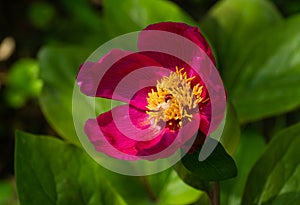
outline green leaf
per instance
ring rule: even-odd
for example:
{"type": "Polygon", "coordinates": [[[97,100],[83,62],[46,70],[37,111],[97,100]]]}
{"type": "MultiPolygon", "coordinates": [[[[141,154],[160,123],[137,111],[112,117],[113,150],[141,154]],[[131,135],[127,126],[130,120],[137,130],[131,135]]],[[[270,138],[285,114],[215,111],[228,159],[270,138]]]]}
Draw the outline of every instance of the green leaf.
{"type": "Polygon", "coordinates": [[[165,21],[170,21],[185,22],[191,24],[195,24],[195,22],[185,13],[180,8],[170,1],[156,0],[155,1],[151,0],[135,1],[137,0],[104,0],[104,11],[105,17],[109,19],[109,26],[113,31],[116,35],[140,30],[150,24],[165,21]]]}
{"type": "Polygon", "coordinates": [[[287,0],[271,0],[274,2],[284,15],[285,16],[289,16],[300,12],[300,5],[299,1],[287,0]]]}
{"type": "Polygon", "coordinates": [[[300,74],[300,32],[299,28],[300,20],[300,15],[291,18],[274,27],[269,29],[262,33],[253,40],[251,46],[247,47],[247,51],[243,52],[233,67],[239,67],[243,68],[235,82],[236,86],[232,93],[233,102],[237,110],[239,118],[242,122],[247,122],[261,119],[267,117],[280,114],[294,109],[300,105],[300,92],[299,88],[300,74]]]}
{"type": "Polygon", "coordinates": [[[213,147],[216,143],[216,146],[211,154],[203,161],[199,161],[199,155],[201,149],[191,154],[186,154],[181,160],[184,166],[195,175],[199,177],[200,179],[208,181],[218,181],[228,179],[237,176],[237,169],[234,161],[231,157],[225,150],[221,144],[214,139],[208,138],[206,143],[208,143],[208,147],[213,147]]]}
{"type": "Polygon", "coordinates": [[[247,51],[247,46],[251,44],[251,40],[254,36],[258,36],[260,32],[269,27],[271,27],[281,21],[281,16],[273,4],[265,0],[224,0],[218,2],[209,12],[202,24],[203,30],[206,35],[211,41],[217,52],[218,56],[219,66],[221,69],[221,73],[226,87],[230,88],[236,85],[232,82],[237,76],[238,72],[243,69],[243,67],[235,66],[237,59],[240,55],[241,52],[247,51]]]}
{"type": "Polygon", "coordinates": [[[17,108],[24,106],[25,102],[30,98],[38,96],[42,88],[43,82],[38,77],[40,70],[37,60],[26,58],[18,60],[16,63],[14,63],[10,70],[8,74],[6,94],[6,99],[11,106],[17,108]]]}
{"type": "Polygon", "coordinates": [[[236,205],[240,205],[244,187],[249,173],[252,167],[257,160],[261,155],[265,147],[265,141],[261,135],[251,130],[244,130],[242,134],[239,146],[234,158],[236,162],[238,169],[238,175],[236,178],[227,180],[221,183],[221,204],[236,205]],[[253,151],[254,149],[255,147],[255,151],[253,151]]]}
{"type": "Polygon", "coordinates": [[[234,107],[230,101],[227,102],[226,112],[224,129],[222,130],[221,141],[221,142],[225,149],[229,154],[234,154],[239,144],[240,138],[240,133],[241,135],[240,129],[240,125],[237,116],[237,114],[234,107]]]}
{"type": "Polygon", "coordinates": [[[247,181],[243,196],[242,205],[254,205],[258,204],[271,205],[277,205],[282,204],[295,205],[300,204],[300,188],[299,184],[300,170],[300,151],[299,147],[300,143],[300,124],[297,124],[280,132],[271,140],[266,150],[261,157],[256,163],[251,171],[247,181]]]}
{"type": "Polygon", "coordinates": [[[102,173],[103,176],[108,179],[110,183],[115,189],[124,199],[128,204],[136,204],[147,205],[153,204],[153,201],[160,201],[160,194],[166,185],[166,183],[169,179],[170,173],[171,170],[167,170],[153,175],[147,176],[128,176],[115,173],[104,169],[102,173]]]}
{"type": "Polygon", "coordinates": [[[197,201],[196,203],[193,203],[193,205],[211,205],[211,202],[207,194],[205,194],[201,195],[201,196],[197,201]]]}
{"type": "Polygon", "coordinates": [[[20,201],[24,205],[32,205],[75,204],[89,205],[96,204],[105,204],[123,205],[125,204],[119,195],[115,193],[114,189],[107,183],[105,178],[101,176],[102,168],[80,149],[73,145],[67,144],[55,138],[42,136],[36,136],[21,132],[16,132],[16,140],[15,169],[17,185],[20,201]]]}
{"type": "Polygon", "coordinates": [[[149,205],[154,203],[158,205],[173,204],[171,205],[191,203],[197,200],[198,197],[203,193],[189,186],[185,185],[182,181],[172,169],[169,169],[162,172],[153,175],[136,177],[132,176],[126,176],[106,171],[102,173],[110,182],[113,186],[124,199],[128,204],[134,204],[149,205]]]}
{"type": "Polygon", "coordinates": [[[71,1],[65,0],[60,1],[60,2],[65,10],[71,15],[73,21],[74,21],[80,25],[88,28],[94,31],[100,30],[103,32],[106,32],[101,29],[101,13],[97,10],[93,6],[90,2],[83,0],[75,0],[71,1]]]}
{"type": "Polygon", "coordinates": [[[200,177],[198,175],[194,174],[190,171],[183,165],[182,161],[179,161],[173,168],[177,173],[180,178],[187,184],[192,187],[199,190],[206,191],[210,189],[210,186],[209,181],[204,180],[200,177]]]}
{"type": "Polygon", "coordinates": [[[15,205],[19,204],[17,194],[15,188],[15,181],[13,180],[9,180],[5,179],[0,181],[0,205],[15,205]]]}
{"type": "Polygon", "coordinates": [[[174,171],[173,171],[170,176],[168,181],[165,187],[161,193],[159,197],[159,201],[158,205],[163,205],[170,204],[175,205],[190,204],[194,202],[201,196],[205,194],[205,193],[195,189],[185,184],[177,175],[174,171]]]}
{"type": "MultiPolygon", "coordinates": [[[[79,145],[79,141],[76,134],[73,121],[72,110],[72,101],[73,89],[76,82],[76,76],[80,66],[88,56],[89,51],[78,47],[44,47],[39,53],[38,57],[41,69],[41,77],[45,83],[41,94],[39,100],[42,110],[48,121],[61,137],[75,144],[79,145]]],[[[86,101],[81,101],[82,113],[89,106],[86,101]]]]}
{"type": "Polygon", "coordinates": [[[54,7],[52,4],[45,2],[33,2],[30,6],[28,10],[28,16],[30,23],[34,26],[39,29],[46,29],[54,18],[56,12],[54,7]]]}

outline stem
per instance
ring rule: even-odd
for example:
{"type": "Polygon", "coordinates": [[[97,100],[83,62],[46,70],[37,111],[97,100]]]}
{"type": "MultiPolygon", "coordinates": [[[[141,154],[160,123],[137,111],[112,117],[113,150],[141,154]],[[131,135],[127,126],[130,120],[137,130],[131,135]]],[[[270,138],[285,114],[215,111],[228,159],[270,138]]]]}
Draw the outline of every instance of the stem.
{"type": "Polygon", "coordinates": [[[212,189],[208,190],[207,193],[208,196],[210,201],[211,205],[220,205],[220,186],[219,182],[215,181],[217,182],[213,182],[213,186],[212,189]]]}
{"type": "Polygon", "coordinates": [[[215,204],[213,205],[220,205],[220,186],[219,182],[215,181],[217,182],[214,182],[214,200],[215,204]]]}
{"type": "Polygon", "coordinates": [[[157,200],[157,199],[148,182],[147,178],[144,176],[140,176],[140,179],[149,197],[151,201],[156,202],[157,200]]]}

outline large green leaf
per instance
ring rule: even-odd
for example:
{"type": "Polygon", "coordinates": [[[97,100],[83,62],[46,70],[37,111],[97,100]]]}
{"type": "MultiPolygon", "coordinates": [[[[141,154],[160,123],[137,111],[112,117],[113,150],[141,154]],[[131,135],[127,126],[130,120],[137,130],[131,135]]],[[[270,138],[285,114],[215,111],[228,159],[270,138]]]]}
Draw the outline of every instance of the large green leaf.
{"type": "Polygon", "coordinates": [[[144,0],[140,1],[134,0],[104,0],[104,11],[105,17],[109,23],[109,27],[113,31],[115,35],[141,30],[148,25],[153,23],[165,21],[173,21],[184,22],[192,24],[196,23],[184,12],[180,8],[170,1],[156,0],[144,0]]]}
{"type": "Polygon", "coordinates": [[[247,51],[242,52],[238,62],[232,67],[239,67],[243,68],[235,82],[235,86],[232,93],[233,102],[237,110],[238,115],[241,121],[251,121],[286,112],[292,110],[300,105],[300,91],[299,87],[300,77],[300,32],[299,28],[300,22],[300,14],[283,22],[277,26],[269,29],[253,40],[251,46],[247,47],[247,51]]]}
{"type": "Polygon", "coordinates": [[[266,150],[253,168],[248,178],[242,201],[242,205],[256,205],[260,204],[269,205],[279,205],[281,204],[296,205],[300,204],[300,185],[299,181],[300,175],[300,151],[299,147],[300,143],[300,124],[297,124],[278,133],[270,142],[266,150]]]}
{"type": "Polygon", "coordinates": [[[234,161],[231,157],[225,150],[221,144],[213,139],[208,138],[206,143],[209,143],[208,147],[213,147],[216,143],[216,146],[213,151],[205,160],[201,161],[199,159],[200,149],[192,154],[186,154],[181,160],[183,165],[193,174],[199,177],[199,179],[207,181],[218,181],[223,180],[237,176],[237,169],[234,161]]]}
{"type": "Polygon", "coordinates": [[[219,64],[225,84],[228,88],[231,86],[238,72],[243,68],[238,66],[234,66],[241,52],[247,51],[247,46],[251,44],[251,40],[254,36],[258,36],[263,30],[276,24],[281,21],[281,16],[272,3],[266,0],[222,0],[217,3],[209,12],[205,19],[202,23],[203,29],[207,36],[211,41],[217,52],[219,64]]]}
{"type": "Polygon", "coordinates": [[[242,134],[239,146],[237,151],[234,156],[238,169],[238,176],[233,179],[227,180],[221,183],[221,191],[222,189],[221,201],[223,205],[240,205],[244,187],[249,173],[252,167],[256,161],[261,155],[265,147],[265,141],[261,135],[251,130],[244,130],[242,134]],[[255,147],[255,152],[254,150],[255,147]]]}
{"type": "Polygon", "coordinates": [[[42,110],[48,121],[60,136],[74,143],[78,144],[79,142],[74,128],[72,114],[72,100],[73,88],[75,81],[77,72],[81,63],[84,61],[87,56],[87,52],[85,52],[81,49],[73,47],[71,48],[66,48],[44,47],[39,53],[38,58],[41,69],[41,77],[45,83],[41,94],[39,100],[42,110]]]}
{"type": "Polygon", "coordinates": [[[37,136],[17,131],[16,138],[15,171],[16,175],[17,185],[20,200],[23,205],[36,205],[73,204],[75,205],[80,204],[84,205],[99,204],[107,205],[105,204],[123,205],[125,204],[122,199],[106,181],[106,180],[101,174],[103,169],[86,154],[81,149],[54,138],[41,136],[37,136]]]}

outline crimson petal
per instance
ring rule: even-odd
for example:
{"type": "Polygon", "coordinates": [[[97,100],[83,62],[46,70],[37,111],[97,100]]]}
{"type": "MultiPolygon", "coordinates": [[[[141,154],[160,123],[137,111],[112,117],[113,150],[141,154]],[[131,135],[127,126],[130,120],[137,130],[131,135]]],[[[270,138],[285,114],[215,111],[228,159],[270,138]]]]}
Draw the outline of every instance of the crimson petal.
{"type": "MultiPolygon", "coordinates": [[[[170,145],[177,136],[177,132],[171,132],[167,129],[163,129],[159,130],[150,126],[150,122],[146,113],[135,108],[129,105],[122,105],[102,114],[95,119],[89,119],[86,123],[84,130],[96,150],[114,158],[129,160],[138,160],[142,158],[144,159],[165,149],[170,145]]],[[[168,154],[170,155],[174,152],[168,154]]]]}
{"type": "Polygon", "coordinates": [[[81,90],[85,95],[100,97],[117,100],[128,103],[141,109],[145,109],[145,103],[139,103],[139,101],[132,99],[137,96],[142,97],[136,93],[143,94],[144,100],[148,96],[144,93],[139,91],[145,88],[154,88],[158,80],[159,80],[164,76],[168,76],[171,70],[162,68],[160,63],[154,60],[150,57],[140,53],[132,53],[128,51],[123,51],[115,49],[99,60],[99,62],[87,62],[83,64],[77,77],[77,80],[81,90]]]}
{"type": "MultiPolygon", "coordinates": [[[[172,22],[160,22],[162,23],[153,24],[148,26],[143,30],[153,30],[164,31],[174,33],[182,36],[192,41],[202,49],[209,57],[214,63],[215,65],[215,60],[211,49],[208,43],[204,37],[201,33],[199,28],[190,26],[184,23],[172,22]]],[[[143,50],[143,46],[148,44],[145,40],[141,39],[141,41],[139,41],[139,49],[143,50]]]]}
{"type": "MultiPolygon", "coordinates": [[[[176,71],[176,67],[179,69],[184,68],[184,71],[182,72],[186,72],[188,77],[193,77],[195,78],[191,81],[191,85],[192,87],[198,84],[203,85],[205,85],[204,84],[199,75],[190,65],[177,57],[166,53],[149,51],[141,51],[140,53],[149,57],[153,59],[159,63],[163,67],[169,69],[174,72],[176,71]]],[[[203,92],[208,92],[204,89],[205,91],[203,92]]]]}
{"type": "Polygon", "coordinates": [[[107,70],[111,67],[114,62],[130,54],[130,52],[116,49],[114,49],[104,56],[97,62],[86,62],[82,64],[78,73],[77,77],[77,81],[80,88],[81,92],[89,96],[97,96],[97,92],[99,85],[99,83],[101,79],[107,70]]]}
{"type": "Polygon", "coordinates": [[[211,118],[212,113],[211,110],[211,103],[209,103],[202,106],[199,106],[200,119],[200,123],[199,130],[206,136],[210,135],[209,134],[208,132],[210,131],[211,132],[217,128],[214,128],[210,130],[211,118]]]}

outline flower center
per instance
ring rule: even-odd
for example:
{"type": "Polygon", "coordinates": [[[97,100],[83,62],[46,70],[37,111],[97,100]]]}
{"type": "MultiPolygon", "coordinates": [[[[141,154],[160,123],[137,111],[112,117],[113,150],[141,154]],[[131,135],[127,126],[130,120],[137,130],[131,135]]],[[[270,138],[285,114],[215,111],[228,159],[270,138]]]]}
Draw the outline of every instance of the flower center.
{"type": "Polygon", "coordinates": [[[165,76],[159,81],[157,81],[156,90],[155,92],[152,88],[152,91],[148,93],[148,97],[147,100],[148,104],[146,107],[150,110],[146,112],[148,113],[150,119],[153,126],[155,126],[160,122],[165,122],[170,129],[174,131],[179,129],[182,125],[182,120],[185,119],[191,121],[193,117],[191,113],[192,110],[198,107],[198,105],[201,101],[203,103],[210,99],[201,97],[203,87],[199,83],[191,88],[191,82],[195,77],[195,76],[188,78],[186,72],[183,72],[184,68],[179,69],[176,67],[176,72],[171,72],[169,76],[165,76]]]}

